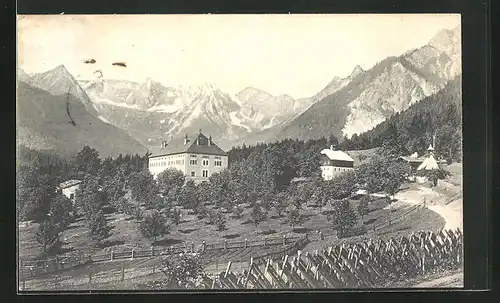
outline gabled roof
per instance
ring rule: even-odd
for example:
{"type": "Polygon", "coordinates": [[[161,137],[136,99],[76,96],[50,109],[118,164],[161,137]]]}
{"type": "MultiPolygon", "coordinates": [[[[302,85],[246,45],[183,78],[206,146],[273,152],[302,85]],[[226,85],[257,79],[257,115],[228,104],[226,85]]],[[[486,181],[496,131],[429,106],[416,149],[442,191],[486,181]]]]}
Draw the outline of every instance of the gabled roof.
{"type": "Polygon", "coordinates": [[[62,189],[74,186],[79,184],[83,182],[79,180],[68,180],[59,184],[59,188],[62,189]]]}
{"type": "Polygon", "coordinates": [[[339,150],[325,149],[324,148],[321,152],[321,154],[325,155],[331,160],[345,161],[354,162],[354,160],[347,154],[339,150]]]}
{"type": "Polygon", "coordinates": [[[422,157],[417,157],[417,158],[409,156],[401,156],[400,159],[402,159],[408,162],[413,162],[420,163],[424,161],[426,159],[422,157]]]}
{"type": "Polygon", "coordinates": [[[214,155],[227,156],[228,154],[213,142],[210,143],[210,139],[201,133],[199,134],[187,140],[189,141],[185,145],[185,138],[177,138],[167,143],[166,147],[160,148],[154,151],[150,157],[153,157],[169,155],[185,153],[198,154],[203,154],[214,155]]]}
{"type": "Polygon", "coordinates": [[[432,155],[429,156],[429,157],[425,159],[422,163],[417,169],[418,170],[427,170],[438,169],[439,167],[439,166],[436,161],[432,155]]]}

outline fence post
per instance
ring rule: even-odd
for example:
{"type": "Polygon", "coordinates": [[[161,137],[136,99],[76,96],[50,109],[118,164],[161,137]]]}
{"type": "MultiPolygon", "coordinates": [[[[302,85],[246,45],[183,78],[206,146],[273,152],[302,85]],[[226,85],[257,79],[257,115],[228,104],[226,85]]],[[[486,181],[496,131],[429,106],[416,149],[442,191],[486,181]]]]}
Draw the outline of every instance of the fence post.
{"type": "Polygon", "coordinates": [[[191,252],[194,253],[195,249],[194,250],[195,245],[193,241],[191,244],[191,252]]]}
{"type": "Polygon", "coordinates": [[[283,246],[287,245],[286,244],[286,235],[283,235],[283,246]]]}
{"type": "Polygon", "coordinates": [[[110,256],[110,260],[113,261],[114,259],[114,251],[111,251],[110,256]]]}
{"type": "Polygon", "coordinates": [[[154,257],[154,246],[151,246],[151,256],[154,257]]]}
{"type": "Polygon", "coordinates": [[[227,249],[227,241],[225,238],[223,244],[223,249],[227,249]]]}
{"type": "Polygon", "coordinates": [[[131,259],[134,259],[135,255],[135,251],[136,250],[132,249],[131,254],[131,259]]]}
{"type": "Polygon", "coordinates": [[[202,251],[204,252],[206,249],[206,242],[207,241],[203,240],[202,245],[202,251]]]}
{"type": "Polygon", "coordinates": [[[245,237],[244,244],[244,248],[247,248],[248,242],[248,241],[245,237]]]}
{"type": "Polygon", "coordinates": [[[324,240],[323,234],[321,231],[319,232],[320,240],[324,240]]]}

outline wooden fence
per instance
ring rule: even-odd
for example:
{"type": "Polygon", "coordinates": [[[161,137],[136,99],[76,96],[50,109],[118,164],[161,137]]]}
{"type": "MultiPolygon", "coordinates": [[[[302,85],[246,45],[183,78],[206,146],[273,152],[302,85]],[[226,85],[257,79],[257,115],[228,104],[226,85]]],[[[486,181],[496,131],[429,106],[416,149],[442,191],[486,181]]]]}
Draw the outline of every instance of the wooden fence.
{"type": "MultiPolygon", "coordinates": [[[[88,267],[84,274],[77,276],[64,272],[57,276],[48,274],[44,276],[39,276],[32,279],[27,278],[20,281],[20,289],[25,291],[34,290],[78,290],[107,289],[117,289],[109,284],[118,283],[132,279],[136,282],[143,279],[149,280],[157,275],[160,280],[164,278],[164,274],[159,269],[161,265],[160,259],[156,257],[156,263],[152,258],[151,250],[148,256],[151,260],[143,261],[148,265],[130,265],[124,264],[116,266],[112,269],[104,268],[106,264],[101,264],[100,268],[96,268],[88,267]]],[[[253,247],[257,248],[254,255],[251,259],[257,264],[263,264],[269,258],[278,259],[287,254],[294,253],[308,243],[307,234],[298,238],[296,237],[281,239],[278,246],[278,241],[272,242],[273,244],[266,242],[268,246],[266,248],[255,246],[258,241],[254,241],[254,246],[248,246],[246,249],[253,247]]],[[[237,251],[237,247],[235,245],[225,248],[225,252],[231,259],[231,253],[237,251]]],[[[236,267],[247,268],[249,259],[237,264],[236,267]]],[[[207,253],[212,253],[213,251],[208,250],[204,252],[200,252],[203,259],[207,253]]],[[[217,266],[206,272],[218,272],[217,266]]],[[[243,246],[239,250],[246,250],[243,246]]],[[[162,256],[156,252],[155,256],[162,256]]],[[[224,248],[219,252],[224,253],[224,248]]]]}
{"type": "MultiPolygon", "coordinates": [[[[259,268],[256,263],[250,262],[249,268],[241,274],[231,272],[231,262],[229,262],[226,270],[212,278],[206,277],[195,287],[214,289],[241,289],[252,288],[256,289],[279,288],[359,288],[388,287],[401,280],[408,279],[431,272],[461,268],[463,261],[463,237],[461,231],[457,230],[443,230],[439,232],[422,232],[406,237],[402,237],[398,240],[392,239],[388,241],[369,241],[353,244],[332,246],[320,252],[316,251],[312,254],[299,252],[296,256],[285,255],[279,262],[268,258],[264,268],[259,268]]],[[[193,283],[188,286],[193,288],[193,283]]]]}
{"type": "Polygon", "coordinates": [[[281,237],[269,237],[262,240],[245,241],[231,241],[223,240],[219,242],[208,244],[204,242],[198,245],[193,243],[171,246],[164,249],[153,248],[145,250],[134,250],[122,252],[112,252],[90,255],[81,254],[70,256],[56,256],[55,258],[40,260],[21,260],[19,265],[19,278],[24,279],[34,278],[38,276],[56,272],[73,267],[91,263],[109,261],[128,259],[151,258],[156,256],[169,255],[190,252],[198,252],[219,251],[223,254],[230,250],[241,249],[245,249],[250,247],[263,248],[277,246],[286,246],[294,243],[302,239],[300,236],[288,237],[285,235],[281,237]]]}

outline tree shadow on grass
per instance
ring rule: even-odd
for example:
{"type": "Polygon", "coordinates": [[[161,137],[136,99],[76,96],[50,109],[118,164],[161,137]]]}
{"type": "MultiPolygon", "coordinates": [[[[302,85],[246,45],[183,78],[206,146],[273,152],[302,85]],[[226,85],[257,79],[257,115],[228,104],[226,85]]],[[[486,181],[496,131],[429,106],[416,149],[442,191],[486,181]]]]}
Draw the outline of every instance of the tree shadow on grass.
{"type": "Polygon", "coordinates": [[[229,234],[221,236],[226,239],[232,239],[236,238],[240,236],[240,234],[229,234]]]}
{"type": "Polygon", "coordinates": [[[370,219],[366,221],[363,222],[364,225],[368,225],[373,223],[377,220],[375,218],[371,218],[373,219],[370,219]]]}
{"type": "Polygon", "coordinates": [[[157,240],[157,241],[153,243],[156,246],[170,246],[178,244],[183,243],[183,241],[179,239],[166,238],[166,239],[157,240]]]}
{"type": "Polygon", "coordinates": [[[267,235],[276,234],[277,232],[276,230],[273,229],[269,230],[265,230],[257,233],[263,235],[267,235]]]}
{"type": "Polygon", "coordinates": [[[306,233],[312,230],[310,228],[298,227],[299,228],[294,228],[291,230],[295,233],[306,233]]]}
{"type": "Polygon", "coordinates": [[[178,229],[179,233],[180,232],[184,234],[188,234],[194,231],[198,230],[198,228],[191,228],[189,229],[184,229],[186,230],[178,229]]]}

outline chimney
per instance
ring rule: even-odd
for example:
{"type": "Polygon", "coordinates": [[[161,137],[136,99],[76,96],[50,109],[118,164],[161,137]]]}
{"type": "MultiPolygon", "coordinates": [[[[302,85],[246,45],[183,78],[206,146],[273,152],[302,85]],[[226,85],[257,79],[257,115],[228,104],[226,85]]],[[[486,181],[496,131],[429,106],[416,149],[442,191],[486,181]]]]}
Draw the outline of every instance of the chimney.
{"type": "Polygon", "coordinates": [[[197,138],[197,145],[200,145],[200,137],[202,133],[202,131],[203,130],[199,129],[199,136],[197,138]]]}
{"type": "Polygon", "coordinates": [[[212,144],[212,137],[210,134],[208,144],[210,147],[212,144]]]}
{"type": "Polygon", "coordinates": [[[187,145],[189,141],[188,136],[186,133],[185,137],[184,144],[187,145]]]}
{"type": "Polygon", "coordinates": [[[334,151],[332,150],[334,150],[333,145],[330,145],[330,150],[334,151]]]}
{"type": "Polygon", "coordinates": [[[166,148],[168,143],[166,142],[168,141],[163,141],[161,146],[162,148],[166,148]]]}

